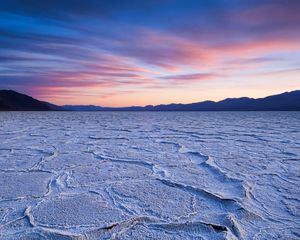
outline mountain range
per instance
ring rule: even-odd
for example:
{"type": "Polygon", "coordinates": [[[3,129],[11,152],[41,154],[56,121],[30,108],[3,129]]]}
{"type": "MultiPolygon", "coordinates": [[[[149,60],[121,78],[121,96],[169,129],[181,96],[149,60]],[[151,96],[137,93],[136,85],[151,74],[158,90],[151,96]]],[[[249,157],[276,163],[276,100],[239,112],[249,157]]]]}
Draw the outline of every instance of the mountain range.
{"type": "Polygon", "coordinates": [[[61,109],[61,108],[55,105],[45,102],[40,101],[24,94],[19,93],[11,90],[0,90],[0,111],[48,111],[61,109]]]}
{"type": "Polygon", "coordinates": [[[40,101],[24,94],[19,93],[12,90],[0,90],[0,111],[300,111],[300,90],[292,91],[257,99],[245,97],[237,98],[228,98],[218,102],[208,101],[186,104],[165,104],[153,106],[153,105],[144,106],[118,107],[115,108],[111,107],[104,107],[92,105],[69,105],[59,106],[46,102],[40,101]]]}

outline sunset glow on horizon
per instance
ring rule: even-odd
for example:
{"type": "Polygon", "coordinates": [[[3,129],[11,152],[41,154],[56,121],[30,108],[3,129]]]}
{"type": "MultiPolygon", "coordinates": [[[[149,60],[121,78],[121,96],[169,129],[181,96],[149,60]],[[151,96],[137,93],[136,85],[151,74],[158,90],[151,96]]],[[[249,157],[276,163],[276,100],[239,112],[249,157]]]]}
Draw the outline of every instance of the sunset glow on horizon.
{"type": "Polygon", "coordinates": [[[179,0],[143,1],[134,0],[128,1],[65,0],[39,1],[3,0],[0,5],[0,89],[12,89],[55,104],[89,104],[105,106],[124,106],[175,103],[189,103],[207,100],[219,100],[229,97],[262,97],[278,93],[300,89],[300,1],[293,0],[285,1],[273,0],[255,1],[221,0],[217,1],[179,0]]]}

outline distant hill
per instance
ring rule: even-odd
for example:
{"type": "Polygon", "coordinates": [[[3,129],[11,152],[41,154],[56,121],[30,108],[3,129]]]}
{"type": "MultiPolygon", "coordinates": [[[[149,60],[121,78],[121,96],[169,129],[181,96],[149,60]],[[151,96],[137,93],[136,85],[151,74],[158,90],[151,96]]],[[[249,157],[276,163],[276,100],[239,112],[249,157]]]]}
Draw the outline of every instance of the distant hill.
{"type": "Polygon", "coordinates": [[[40,101],[31,97],[11,90],[0,90],[0,111],[47,111],[58,110],[62,110],[62,108],[58,106],[45,102],[40,101]]]}
{"type": "Polygon", "coordinates": [[[94,105],[65,105],[61,107],[65,108],[64,109],[72,111],[101,111],[113,109],[114,108],[102,107],[94,105]]]}
{"type": "Polygon", "coordinates": [[[26,95],[10,90],[0,90],[0,111],[58,111],[62,110],[73,111],[300,111],[300,90],[289,92],[257,99],[244,97],[240,98],[228,98],[224,100],[216,102],[212,101],[206,101],[188,104],[174,104],[158,105],[154,106],[150,105],[144,107],[138,106],[126,107],[118,108],[104,107],[92,105],[72,105],[58,106],[47,102],[43,102],[26,95]]]}
{"type": "Polygon", "coordinates": [[[280,94],[257,99],[244,97],[240,98],[228,98],[224,100],[216,102],[212,101],[207,101],[195,103],[187,104],[176,104],[158,105],[154,106],[150,105],[143,107],[135,106],[131,107],[115,108],[103,107],[91,105],[78,105],[80,106],[73,105],[63,106],[65,109],[75,111],[300,111],[300,90],[295,90],[297,91],[287,92],[280,94]]]}

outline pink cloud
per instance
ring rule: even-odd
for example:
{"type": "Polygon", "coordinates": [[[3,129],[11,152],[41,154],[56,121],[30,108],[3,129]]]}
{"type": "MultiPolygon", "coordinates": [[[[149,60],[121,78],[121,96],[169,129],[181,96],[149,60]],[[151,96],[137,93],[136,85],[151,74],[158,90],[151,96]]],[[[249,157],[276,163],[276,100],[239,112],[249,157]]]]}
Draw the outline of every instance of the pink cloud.
{"type": "Polygon", "coordinates": [[[171,80],[171,81],[181,83],[179,82],[198,81],[204,81],[214,79],[217,77],[218,77],[218,75],[210,73],[194,73],[192,74],[188,74],[176,75],[172,75],[160,77],[160,79],[171,80]]]}

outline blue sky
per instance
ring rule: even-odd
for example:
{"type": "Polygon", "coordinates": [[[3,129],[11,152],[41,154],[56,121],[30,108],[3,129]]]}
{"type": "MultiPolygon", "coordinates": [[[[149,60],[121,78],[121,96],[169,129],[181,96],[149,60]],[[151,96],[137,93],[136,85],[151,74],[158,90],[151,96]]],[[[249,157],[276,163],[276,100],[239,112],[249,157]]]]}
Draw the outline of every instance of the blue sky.
{"type": "Polygon", "coordinates": [[[300,1],[289,0],[255,1],[222,0],[217,1],[171,0],[149,1],[133,0],[129,1],[59,0],[46,1],[28,0],[2,0],[0,4],[0,88],[12,89],[29,94],[40,99],[59,104],[96,104],[106,106],[117,106],[140,105],[179,102],[185,103],[201,101],[207,99],[217,100],[228,97],[248,96],[259,97],[300,88],[300,1]]]}

